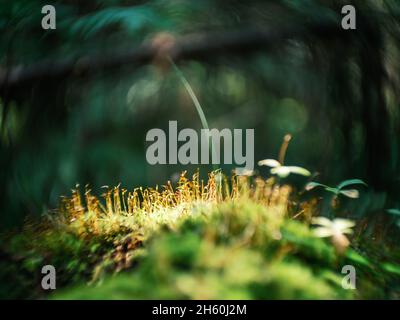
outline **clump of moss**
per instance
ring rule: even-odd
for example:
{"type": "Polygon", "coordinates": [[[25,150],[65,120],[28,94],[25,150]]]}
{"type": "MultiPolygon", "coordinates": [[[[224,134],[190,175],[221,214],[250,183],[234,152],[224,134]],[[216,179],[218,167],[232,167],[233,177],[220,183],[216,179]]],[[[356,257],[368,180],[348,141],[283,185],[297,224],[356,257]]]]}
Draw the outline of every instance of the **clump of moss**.
{"type": "Polygon", "coordinates": [[[104,204],[87,189],[82,197],[78,189],[74,190],[70,198],[64,198],[58,212],[45,217],[42,221],[26,225],[22,233],[6,238],[2,250],[7,257],[8,268],[1,268],[0,277],[11,279],[9,273],[18,273],[21,277],[12,279],[17,287],[22,284],[19,291],[5,297],[39,298],[46,293],[40,289],[40,268],[46,264],[55,265],[57,272],[57,289],[54,298],[112,298],[225,299],[338,299],[382,297],[393,296],[393,292],[387,292],[387,281],[396,277],[398,265],[390,264],[383,268],[373,263],[356,250],[348,249],[344,254],[337,252],[332,244],[315,236],[308,224],[310,213],[316,211],[312,204],[302,203],[300,209],[306,219],[302,221],[293,201],[290,187],[278,185],[275,180],[235,176],[228,180],[218,172],[212,172],[207,182],[201,181],[196,173],[190,180],[183,173],[175,189],[169,182],[160,189],[147,189],[137,188],[132,193],[118,187],[106,190],[104,204]],[[357,287],[363,290],[343,290],[341,268],[346,263],[352,264],[359,270],[357,287]]]}
{"type": "MultiPolygon", "coordinates": [[[[79,287],[54,296],[57,298],[92,298],[105,299],[109,298],[168,299],[331,299],[353,297],[352,291],[343,290],[339,280],[335,282],[321,274],[321,267],[329,267],[330,261],[322,257],[320,265],[307,265],[303,259],[289,255],[288,247],[290,239],[282,240],[281,228],[286,228],[287,221],[275,211],[248,199],[217,204],[210,213],[202,212],[185,220],[176,231],[166,228],[150,239],[147,245],[147,252],[136,269],[106,280],[100,287],[83,289],[79,287]]],[[[316,242],[315,246],[324,248],[329,247],[324,241],[314,238],[316,242]]],[[[341,278],[337,272],[333,272],[333,277],[341,278]]],[[[298,225],[301,231],[300,222],[290,222],[298,225]]]]}

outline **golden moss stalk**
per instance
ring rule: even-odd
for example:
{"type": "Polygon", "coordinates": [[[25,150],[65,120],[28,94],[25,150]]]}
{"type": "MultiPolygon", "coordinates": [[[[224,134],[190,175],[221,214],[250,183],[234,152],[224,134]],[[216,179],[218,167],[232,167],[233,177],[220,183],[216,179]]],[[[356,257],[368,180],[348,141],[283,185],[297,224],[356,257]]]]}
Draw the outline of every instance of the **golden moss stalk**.
{"type": "Polygon", "coordinates": [[[86,186],[85,194],[83,203],[78,186],[73,190],[70,198],[63,197],[60,208],[63,217],[63,221],[67,221],[67,226],[81,235],[105,235],[122,231],[134,231],[142,233],[151,230],[162,224],[174,225],[180,219],[192,214],[197,207],[210,206],[223,202],[236,201],[249,199],[270,208],[273,215],[283,217],[287,211],[290,187],[276,185],[272,179],[253,178],[245,176],[233,176],[228,180],[219,170],[209,173],[207,181],[201,180],[198,171],[189,179],[186,172],[182,172],[175,188],[169,181],[160,188],[136,188],[131,192],[117,186],[113,188],[105,187],[106,191],[102,194],[105,204],[92,194],[90,189],[86,186]]]}

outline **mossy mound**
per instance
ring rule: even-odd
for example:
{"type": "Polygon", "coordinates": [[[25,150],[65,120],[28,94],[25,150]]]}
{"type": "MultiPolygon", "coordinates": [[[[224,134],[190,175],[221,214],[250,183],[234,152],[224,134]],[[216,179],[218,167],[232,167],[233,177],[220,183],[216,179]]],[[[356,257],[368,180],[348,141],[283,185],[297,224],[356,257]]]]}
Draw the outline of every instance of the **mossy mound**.
{"type": "Polygon", "coordinates": [[[298,219],[299,214],[291,215],[290,189],[267,181],[251,183],[247,178],[227,191],[217,184],[213,175],[205,187],[199,187],[202,183],[182,181],[178,188],[165,193],[157,201],[168,198],[169,205],[151,201],[142,197],[131,212],[123,209],[125,200],[114,196],[113,201],[107,199],[110,194],[106,194],[107,208],[99,213],[88,195],[87,201],[92,207],[81,205],[78,194],[74,194],[67,206],[68,210],[49,217],[38,223],[27,224],[21,234],[4,237],[2,249],[6,258],[1,261],[0,276],[5,284],[0,293],[3,298],[100,299],[327,299],[398,298],[400,285],[399,265],[384,257],[367,242],[363,242],[373,254],[364,254],[365,250],[359,245],[347,248],[344,252],[339,252],[331,242],[317,237],[310,226],[308,218],[298,219]],[[57,269],[57,289],[49,295],[40,288],[42,265],[52,264],[57,269]],[[345,290],[342,285],[344,276],[341,272],[344,265],[353,265],[357,271],[357,290],[345,290]]]}

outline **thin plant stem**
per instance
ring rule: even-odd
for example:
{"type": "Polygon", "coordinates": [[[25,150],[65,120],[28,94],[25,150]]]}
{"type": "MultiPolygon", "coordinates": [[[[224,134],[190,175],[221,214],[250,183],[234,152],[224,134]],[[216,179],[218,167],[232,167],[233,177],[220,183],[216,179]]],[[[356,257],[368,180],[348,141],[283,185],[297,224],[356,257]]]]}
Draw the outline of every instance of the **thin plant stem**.
{"type": "Polygon", "coordinates": [[[283,165],[284,165],[285,158],[288,146],[290,141],[292,137],[290,134],[286,134],[283,140],[283,142],[280,149],[279,155],[279,159],[278,159],[282,166],[283,165]]]}
{"type": "MultiPolygon", "coordinates": [[[[203,129],[209,130],[209,128],[207,120],[204,112],[199,101],[190,84],[187,80],[183,73],[173,61],[169,56],[168,59],[173,67],[180,80],[188,93],[196,109],[200,119],[203,129]]],[[[215,148],[212,139],[209,138],[209,142],[211,139],[210,148],[212,154],[215,153],[215,148]]],[[[212,164],[213,170],[218,170],[218,167],[214,164],[212,164]]]]}

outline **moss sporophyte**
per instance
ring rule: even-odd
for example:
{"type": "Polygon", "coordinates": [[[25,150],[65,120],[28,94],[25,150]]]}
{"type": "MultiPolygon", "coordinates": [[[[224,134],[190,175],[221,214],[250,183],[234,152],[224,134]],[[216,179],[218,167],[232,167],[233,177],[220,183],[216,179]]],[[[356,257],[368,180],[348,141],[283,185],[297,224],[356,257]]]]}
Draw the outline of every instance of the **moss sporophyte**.
{"type": "MultiPolygon", "coordinates": [[[[163,187],[147,188],[135,188],[132,192],[118,186],[113,188],[105,187],[105,191],[102,196],[105,200],[104,204],[86,188],[83,198],[78,188],[73,190],[71,198],[63,197],[60,208],[60,216],[52,219],[61,219],[68,222],[68,228],[81,235],[98,235],[111,234],[124,229],[140,231],[142,236],[164,224],[173,226],[190,217],[206,209],[218,204],[233,201],[247,200],[264,205],[273,213],[278,220],[287,217],[292,205],[290,198],[291,186],[277,184],[274,178],[264,179],[260,177],[253,178],[248,175],[234,175],[229,179],[220,172],[216,171],[209,174],[208,181],[201,180],[198,171],[189,180],[185,171],[181,174],[175,189],[169,180],[163,187]]],[[[332,221],[324,217],[313,218],[312,223],[320,226],[315,231],[315,237],[331,237],[334,245],[338,252],[342,252],[351,244],[345,234],[351,234],[351,229],[355,224],[351,221],[343,219],[336,219],[332,221]]],[[[279,163],[275,160],[262,160],[262,164],[271,165],[275,169],[279,163]]],[[[302,204],[304,216],[310,216],[304,210],[313,211],[312,207],[306,202],[302,204]]],[[[293,173],[305,175],[309,171],[299,167],[287,167],[296,168],[293,173]]],[[[277,229],[276,235],[280,233],[277,229]]]]}
{"type": "MultiPolygon", "coordinates": [[[[190,177],[184,171],[175,185],[168,181],[164,186],[152,188],[139,187],[129,191],[120,187],[105,187],[101,200],[87,187],[83,191],[78,187],[73,190],[71,196],[62,198],[58,213],[49,214],[39,222],[26,224],[22,234],[13,238],[8,250],[15,250],[27,273],[39,270],[45,264],[54,265],[57,270],[57,289],[53,295],[62,298],[103,299],[111,296],[115,298],[170,299],[176,298],[205,299],[313,299],[353,298],[357,295],[369,296],[362,288],[372,288],[368,277],[379,268],[353,249],[353,238],[347,236],[358,227],[352,221],[336,219],[332,221],[322,218],[313,219],[317,214],[318,205],[313,201],[301,200],[291,186],[277,183],[278,177],[264,178],[256,176],[225,176],[220,171],[210,172],[207,179],[202,180],[198,171],[190,177]],[[344,290],[341,283],[344,275],[340,272],[345,264],[357,267],[357,290],[344,290]],[[90,284],[64,291],[63,286],[85,282],[90,284]],[[320,237],[331,237],[332,243],[320,237]],[[309,227],[315,222],[319,227],[309,227]]],[[[379,274],[389,281],[399,269],[395,264],[385,264],[379,274]]]]}

